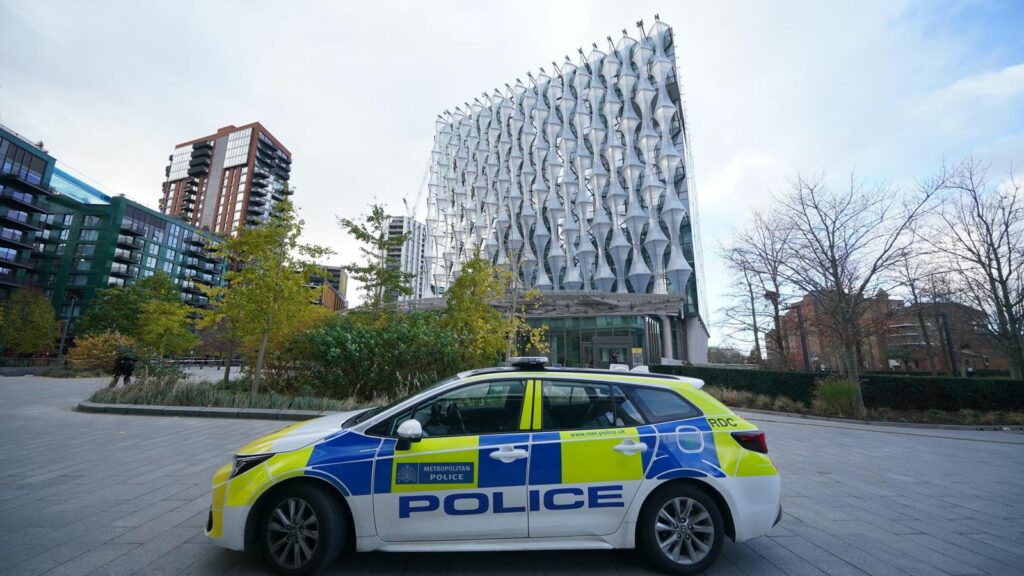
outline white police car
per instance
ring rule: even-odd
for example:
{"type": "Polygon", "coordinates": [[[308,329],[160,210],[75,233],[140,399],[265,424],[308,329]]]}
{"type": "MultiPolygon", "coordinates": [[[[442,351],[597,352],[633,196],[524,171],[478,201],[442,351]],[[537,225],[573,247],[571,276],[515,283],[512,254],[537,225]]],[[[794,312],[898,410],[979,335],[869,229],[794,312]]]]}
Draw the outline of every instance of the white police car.
{"type": "Polygon", "coordinates": [[[215,475],[207,534],[217,545],[236,550],[261,549],[270,565],[281,574],[309,574],[332,563],[348,542],[358,551],[451,551],[639,548],[660,568],[679,575],[700,572],[715,562],[726,535],[738,542],[763,535],[781,518],[779,475],[768,457],[764,434],[699,389],[701,381],[657,374],[591,370],[545,369],[541,359],[524,359],[512,367],[464,372],[386,407],[327,416],[291,426],[247,445],[215,475]]]}

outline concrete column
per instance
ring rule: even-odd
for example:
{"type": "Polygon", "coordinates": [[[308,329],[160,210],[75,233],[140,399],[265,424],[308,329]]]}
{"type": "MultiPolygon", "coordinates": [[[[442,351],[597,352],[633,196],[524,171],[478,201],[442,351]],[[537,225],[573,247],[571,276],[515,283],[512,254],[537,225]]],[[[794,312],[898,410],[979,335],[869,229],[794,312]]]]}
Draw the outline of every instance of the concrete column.
{"type": "Polygon", "coordinates": [[[662,356],[665,358],[673,358],[672,333],[672,325],[669,316],[665,315],[661,315],[662,348],[662,356]]]}

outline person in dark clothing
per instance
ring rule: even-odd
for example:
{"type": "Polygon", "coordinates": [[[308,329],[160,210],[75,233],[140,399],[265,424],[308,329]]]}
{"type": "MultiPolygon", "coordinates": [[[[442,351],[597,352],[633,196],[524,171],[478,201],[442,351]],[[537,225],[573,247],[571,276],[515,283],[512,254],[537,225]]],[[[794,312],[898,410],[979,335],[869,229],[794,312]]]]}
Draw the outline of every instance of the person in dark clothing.
{"type": "Polygon", "coordinates": [[[127,386],[131,384],[131,379],[137,359],[134,353],[129,349],[121,349],[115,358],[114,367],[114,377],[108,388],[115,388],[120,378],[123,377],[123,385],[127,386]]]}

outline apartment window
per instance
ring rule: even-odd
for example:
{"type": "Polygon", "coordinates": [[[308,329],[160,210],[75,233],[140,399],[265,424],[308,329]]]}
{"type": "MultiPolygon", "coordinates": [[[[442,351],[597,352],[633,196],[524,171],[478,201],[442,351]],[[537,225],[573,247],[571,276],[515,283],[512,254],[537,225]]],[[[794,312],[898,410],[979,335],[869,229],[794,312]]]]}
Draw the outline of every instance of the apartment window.
{"type": "Polygon", "coordinates": [[[170,262],[164,262],[163,267],[163,271],[169,274],[173,274],[174,265],[170,262]]]}
{"type": "Polygon", "coordinates": [[[88,260],[80,259],[75,261],[74,270],[79,271],[89,271],[91,268],[92,261],[88,260]]]}
{"type": "Polygon", "coordinates": [[[156,268],[157,264],[156,258],[151,256],[147,256],[145,260],[145,266],[149,268],[156,268]]]}
{"type": "Polygon", "coordinates": [[[79,235],[79,241],[94,241],[98,240],[99,232],[98,230],[82,230],[79,235]]]}
{"type": "Polygon", "coordinates": [[[95,255],[95,244],[78,244],[76,251],[76,255],[85,256],[95,255]]]}
{"type": "Polygon", "coordinates": [[[69,277],[69,284],[73,286],[83,286],[87,284],[88,280],[88,275],[82,274],[74,274],[69,277]]]}
{"type": "Polygon", "coordinates": [[[102,218],[98,216],[90,215],[86,215],[83,222],[83,226],[88,227],[98,227],[102,225],[102,218]]]}
{"type": "Polygon", "coordinates": [[[156,255],[157,254],[159,249],[159,245],[154,243],[149,243],[147,246],[147,253],[152,255],[156,255]]]}

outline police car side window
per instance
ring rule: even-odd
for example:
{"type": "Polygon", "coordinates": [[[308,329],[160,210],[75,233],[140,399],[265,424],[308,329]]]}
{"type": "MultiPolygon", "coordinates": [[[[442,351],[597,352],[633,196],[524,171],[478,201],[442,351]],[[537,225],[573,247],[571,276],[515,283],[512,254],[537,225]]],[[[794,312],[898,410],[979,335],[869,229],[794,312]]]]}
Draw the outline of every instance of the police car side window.
{"type": "Polygon", "coordinates": [[[627,391],[636,401],[638,406],[645,415],[648,422],[653,423],[687,419],[701,415],[700,411],[674,391],[662,389],[633,386],[627,387],[627,391]]]}
{"type": "Polygon", "coordinates": [[[634,426],[643,423],[642,416],[619,387],[600,383],[560,381],[543,381],[542,386],[542,415],[541,430],[598,429],[634,426]]]}

